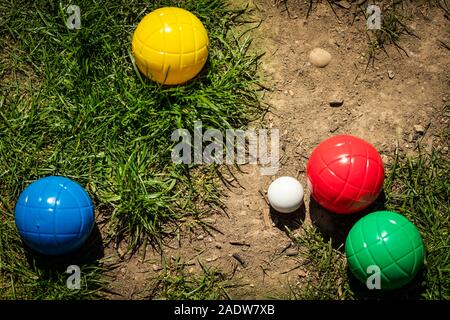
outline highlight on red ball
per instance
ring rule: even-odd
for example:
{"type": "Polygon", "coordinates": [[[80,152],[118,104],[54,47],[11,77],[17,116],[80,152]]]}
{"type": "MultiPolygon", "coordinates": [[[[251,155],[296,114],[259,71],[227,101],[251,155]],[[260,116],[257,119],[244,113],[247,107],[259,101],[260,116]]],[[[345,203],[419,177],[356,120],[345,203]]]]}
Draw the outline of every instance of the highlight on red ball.
{"type": "Polygon", "coordinates": [[[374,146],[364,140],[354,136],[348,135],[336,135],[320,143],[313,151],[309,159],[306,170],[308,186],[312,196],[318,204],[332,212],[340,214],[348,214],[360,211],[366,208],[374,202],[379,195],[382,189],[384,180],[384,166],[380,155],[374,146]]]}

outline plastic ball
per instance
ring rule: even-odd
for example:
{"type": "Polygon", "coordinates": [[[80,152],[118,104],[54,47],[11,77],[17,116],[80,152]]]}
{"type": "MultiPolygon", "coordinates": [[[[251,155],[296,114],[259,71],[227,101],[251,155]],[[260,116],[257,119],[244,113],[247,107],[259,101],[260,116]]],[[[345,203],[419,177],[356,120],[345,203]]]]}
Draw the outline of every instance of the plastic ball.
{"type": "Polygon", "coordinates": [[[77,183],[67,178],[58,176],[49,176],[38,180],[29,185],[20,195],[15,208],[15,223],[20,235],[25,243],[32,249],[42,254],[49,255],[60,255],[69,253],[77,249],[87,240],[94,226],[94,214],[93,205],[86,191],[77,183]]]}
{"type": "Polygon", "coordinates": [[[268,189],[268,199],[271,206],[277,211],[283,213],[289,213],[293,212],[298,209],[301,205],[303,200],[304,192],[303,188],[299,181],[292,177],[285,176],[277,179],[273,181],[270,185],[268,189]]]}
{"type": "Polygon", "coordinates": [[[400,214],[388,211],[379,211],[370,214],[364,217],[357,222],[350,231],[345,244],[345,250],[348,263],[350,269],[357,279],[366,284],[368,277],[372,275],[367,271],[370,266],[377,266],[380,271],[380,289],[390,290],[399,288],[410,282],[416,275],[423,265],[424,259],[424,246],[423,241],[419,232],[415,225],[406,218],[400,214]]]}
{"type": "Polygon", "coordinates": [[[139,70],[150,79],[162,84],[174,85],[184,83],[192,79],[200,72],[207,60],[209,43],[207,31],[199,19],[190,12],[180,8],[172,7],[165,7],[153,11],[146,15],[138,25],[134,33],[132,41],[132,51],[139,70]]]}
{"type": "Polygon", "coordinates": [[[374,202],[381,192],[384,180],[384,169],[382,160],[376,149],[369,143],[359,138],[349,135],[338,135],[321,142],[314,150],[309,159],[306,170],[308,186],[311,191],[312,197],[322,206],[330,211],[341,214],[353,213],[364,209],[374,202]]]}

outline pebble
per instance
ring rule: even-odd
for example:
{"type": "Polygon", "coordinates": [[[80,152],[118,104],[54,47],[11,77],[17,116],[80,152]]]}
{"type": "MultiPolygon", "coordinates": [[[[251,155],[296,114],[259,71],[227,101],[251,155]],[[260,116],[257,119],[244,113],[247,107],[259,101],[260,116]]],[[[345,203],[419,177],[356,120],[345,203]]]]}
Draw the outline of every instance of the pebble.
{"type": "Polygon", "coordinates": [[[337,131],[340,127],[338,124],[333,126],[329,129],[330,134],[331,133],[333,133],[337,131]]]}
{"type": "Polygon", "coordinates": [[[217,242],[215,245],[216,248],[218,249],[222,249],[222,245],[221,244],[217,242]]]}
{"type": "Polygon", "coordinates": [[[218,259],[218,257],[213,257],[212,258],[208,258],[207,257],[206,262],[212,262],[218,259]]]}
{"type": "Polygon", "coordinates": [[[351,7],[351,3],[349,3],[349,2],[345,0],[342,0],[338,2],[338,5],[345,9],[350,9],[351,7]]]}
{"type": "Polygon", "coordinates": [[[323,68],[329,64],[331,60],[331,54],[327,51],[323,49],[319,48],[315,48],[310,52],[309,56],[309,60],[314,66],[323,68]]]}
{"type": "Polygon", "coordinates": [[[330,45],[336,45],[334,46],[340,47],[340,45],[337,41],[333,39],[329,39],[328,42],[330,45]]]}
{"type": "Polygon", "coordinates": [[[117,249],[117,252],[118,254],[121,258],[124,257],[127,252],[127,247],[123,245],[119,245],[117,249]]]}
{"type": "Polygon", "coordinates": [[[294,248],[290,248],[285,251],[286,256],[294,256],[298,255],[298,250],[294,248]]]}
{"type": "Polygon", "coordinates": [[[388,75],[389,79],[393,79],[395,76],[395,72],[391,70],[388,70],[388,75]]]}
{"type": "Polygon", "coordinates": [[[301,270],[299,270],[297,276],[298,274],[298,277],[302,278],[307,276],[307,273],[303,270],[299,269],[301,270]]]}
{"type": "Polygon", "coordinates": [[[204,235],[199,235],[198,237],[197,235],[197,240],[203,240],[204,239],[204,235]]]}
{"type": "Polygon", "coordinates": [[[424,127],[421,125],[414,125],[414,127],[413,127],[415,132],[421,134],[423,134],[425,131],[424,127]]]}
{"type": "Polygon", "coordinates": [[[162,267],[158,265],[154,264],[152,266],[152,270],[156,272],[157,271],[163,270],[162,269],[162,267]]]}
{"type": "Polygon", "coordinates": [[[335,100],[331,100],[329,103],[330,106],[333,107],[339,107],[343,105],[344,101],[345,100],[339,99],[333,99],[335,100]]]}

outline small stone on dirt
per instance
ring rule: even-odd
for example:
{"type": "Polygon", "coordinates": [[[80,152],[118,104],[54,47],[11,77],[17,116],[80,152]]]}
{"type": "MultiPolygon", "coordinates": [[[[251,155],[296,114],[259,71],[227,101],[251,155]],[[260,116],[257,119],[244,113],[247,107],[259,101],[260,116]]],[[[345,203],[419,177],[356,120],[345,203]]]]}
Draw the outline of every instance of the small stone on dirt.
{"type": "Polygon", "coordinates": [[[395,72],[391,70],[388,70],[388,75],[389,79],[393,79],[395,76],[395,72]]]}
{"type": "Polygon", "coordinates": [[[335,100],[331,100],[329,103],[330,106],[333,107],[339,107],[343,105],[344,101],[345,100],[339,99],[333,99],[335,100]]]}
{"type": "Polygon", "coordinates": [[[298,250],[295,248],[290,248],[285,251],[286,256],[294,256],[298,255],[298,250]]]}
{"type": "Polygon", "coordinates": [[[321,48],[315,48],[310,52],[309,56],[309,60],[314,66],[322,68],[326,66],[330,63],[331,59],[331,54],[327,51],[321,48]]]}
{"type": "Polygon", "coordinates": [[[233,252],[232,257],[235,259],[243,266],[245,266],[245,262],[239,254],[235,253],[234,254],[233,252]]]}
{"type": "Polygon", "coordinates": [[[340,0],[342,1],[338,1],[336,4],[341,7],[345,9],[350,9],[351,7],[351,3],[349,3],[349,2],[345,0],[340,0]]]}
{"type": "Polygon", "coordinates": [[[208,258],[207,257],[206,262],[212,262],[218,259],[218,257],[213,257],[212,258],[208,258]]]}
{"type": "Polygon", "coordinates": [[[337,125],[335,125],[333,126],[329,129],[330,134],[331,133],[332,133],[336,132],[339,128],[341,126],[337,125]]]}
{"type": "Polygon", "coordinates": [[[244,241],[229,241],[230,244],[236,246],[245,246],[249,247],[252,246],[244,241]]]}
{"type": "Polygon", "coordinates": [[[198,237],[197,235],[197,240],[203,240],[204,239],[204,235],[199,235],[198,237]]]}
{"type": "Polygon", "coordinates": [[[215,242],[215,247],[218,249],[222,249],[222,245],[221,244],[217,242],[216,244],[215,242]]]}
{"type": "Polygon", "coordinates": [[[334,39],[329,39],[328,42],[330,45],[334,46],[334,45],[338,47],[340,47],[340,44],[334,39]]]}
{"type": "Polygon", "coordinates": [[[127,248],[122,246],[119,246],[118,250],[117,248],[118,255],[119,253],[120,258],[122,258],[126,255],[127,251],[127,248]]]}
{"type": "Polygon", "coordinates": [[[421,125],[414,125],[414,127],[413,127],[415,132],[419,134],[424,134],[425,130],[423,126],[421,125]]]}
{"type": "Polygon", "coordinates": [[[301,277],[302,278],[307,276],[307,273],[303,270],[300,269],[298,272],[298,277],[301,277]]]}
{"type": "Polygon", "coordinates": [[[154,264],[152,266],[152,270],[156,272],[162,270],[162,267],[158,265],[154,264]]]}

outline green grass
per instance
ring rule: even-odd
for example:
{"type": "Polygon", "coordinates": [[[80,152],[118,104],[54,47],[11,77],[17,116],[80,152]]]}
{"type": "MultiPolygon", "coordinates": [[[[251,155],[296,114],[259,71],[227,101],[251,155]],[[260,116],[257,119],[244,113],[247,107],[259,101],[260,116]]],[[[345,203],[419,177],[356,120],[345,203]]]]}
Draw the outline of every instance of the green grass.
{"type": "Polygon", "coordinates": [[[401,162],[396,162],[386,187],[388,191],[386,209],[399,211],[413,221],[422,234],[426,248],[426,273],[424,277],[425,282],[420,296],[427,299],[450,299],[450,237],[449,230],[450,222],[449,218],[450,208],[450,166],[449,159],[438,152],[434,152],[429,156],[421,156],[416,159],[406,159],[401,162]]]}
{"type": "Polygon", "coordinates": [[[74,256],[68,259],[61,260],[44,258],[27,253],[24,249],[17,233],[12,219],[2,219],[0,221],[0,299],[46,299],[51,300],[74,299],[93,299],[101,297],[101,291],[107,284],[107,279],[101,275],[106,270],[102,260],[94,261],[87,261],[74,256]],[[72,290],[67,288],[66,281],[69,275],[65,273],[67,267],[72,264],[76,264],[80,267],[81,275],[80,290],[72,290]]]}
{"type": "MultiPolygon", "coordinates": [[[[381,30],[367,30],[368,42],[368,66],[370,63],[374,64],[376,59],[376,54],[381,50],[387,55],[386,45],[393,45],[400,54],[408,55],[407,53],[400,44],[401,37],[405,35],[415,36],[411,29],[408,27],[408,23],[412,20],[411,6],[405,4],[406,1],[401,1],[397,2],[384,2],[382,7],[381,18],[381,30]]],[[[368,18],[364,8],[360,8],[366,20],[368,18]]],[[[424,6],[427,1],[423,1],[419,3],[414,4],[424,6]]]]}
{"type": "Polygon", "coordinates": [[[178,258],[174,258],[167,262],[165,268],[161,274],[151,281],[150,298],[157,299],[182,300],[207,300],[228,299],[230,298],[226,290],[229,285],[227,276],[217,269],[206,267],[199,262],[201,269],[201,273],[189,273],[188,268],[188,264],[182,261],[178,258]]]}
{"type": "MultiPolygon", "coordinates": [[[[0,271],[1,297],[32,298],[72,297],[73,293],[63,289],[62,277],[51,277],[40,285],[40,271],[27,262],[13,224],[14,205],[21,191],[32,181],[47,175],[65,175],[84,185],[94,201],[98,221],[105,221],[107,229],[105,242],[126,240],[131,251],[147,241],[159,242],[164,235],[177,233],[177,223],[184,220],[199,221],[212,205],[221,205],[217,180],[219,176],[215,167],[199,167],[173,164],[170,157],[173,143],[170,138],[172,131],[179,128],[192,129],[194,121],[201,120],[205,128],[242,128],[260,113],[261,106],[255,89],[257,57],[248,53],[249,39],[244,37],[238,41],[231,29],[245,11],[228,9],[226,0],[158,1],[76,1],[81,10],[81,30],[70,30],[64,25],[68,15],[60,1],[14,1],[0,2],[0,214],[1,228],[0,271]],[[130,50],[133,31],[145,14],[158,7],[167,5],[181,6],[195,13],[206,26],[211,42],[208,63],[199,77],[185,85],[172,87],[161,86],[146,79],[136,70],[130,50]],[[37,290],[27,291],[30,286],[37,290]]],[[[96,283],[101,270],[95,264],[86,266],[87,289],[75,294],[81,297],[95,297],[96,283]]]]}
{"type": "Polygon", "coordinates": [[[353,297],[353,294],[349,286],[346,271],[346,263],[344,254],[333,246],[332,239],[326,240],[317,228],[308,225],[300,237],[292,237],[293,242],[307,250],[300,253],[306,260],[305,267],[312,271],[308,276],[305,283],[300,286],[291,286],[292,299],[322,300],[343,299],[353,297]]]}
{"type": "Polygon", "coordinates": [[[450,165],[448,157],[435,150],[431,155],[421,155],[414,158],[397,158],[393,165],[387,168],[387,176],[384,189],[385,193],[384,206],[387,210],[399,212],[411,220],[419,229],[424,241],[426,250],[426,260],[423,272],[407,287],[391,292],[370,292],[348,274],[343,246],[335,248],[332,237],[327,240],[316,227],[307,228],[301,236],[293,239],[297,244],[307,247],[304,257],[309,261],[313,275],[301,289],[293,288],[293,297],[300,299],[376,299],[393,298],[416,299],[450,299],[450,237],[449,233],[450,193],[450,165]]]}

